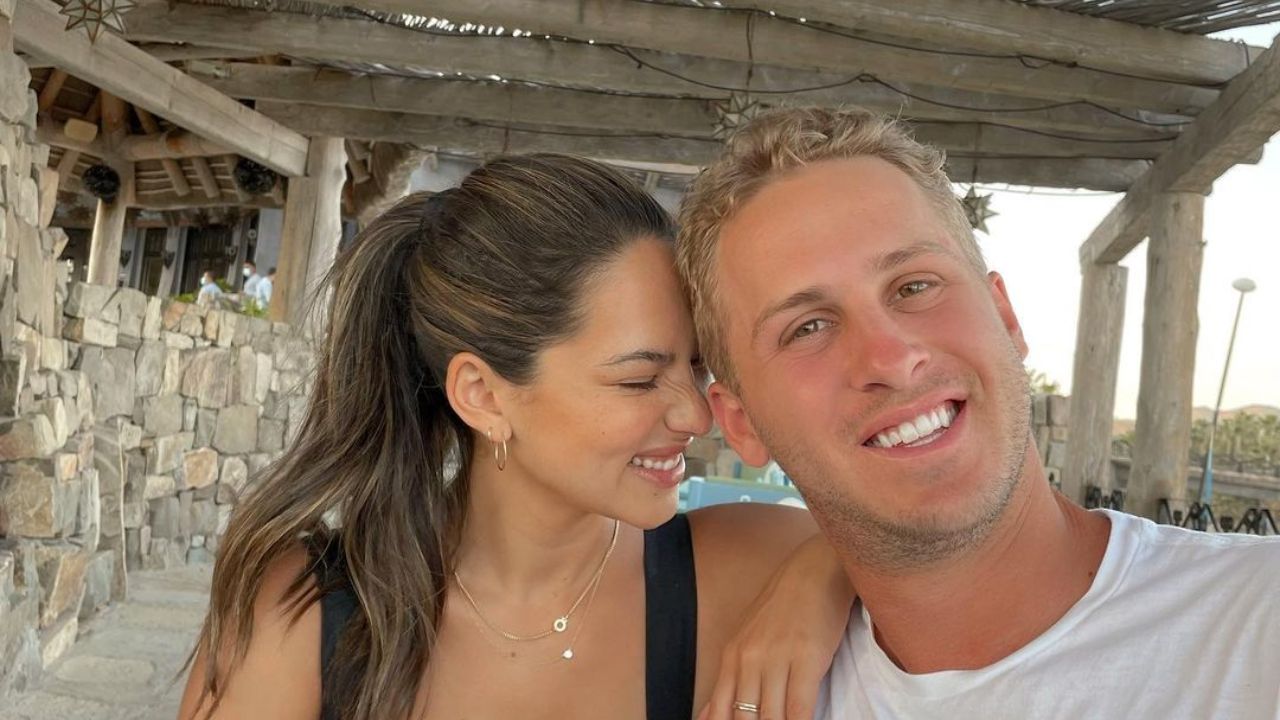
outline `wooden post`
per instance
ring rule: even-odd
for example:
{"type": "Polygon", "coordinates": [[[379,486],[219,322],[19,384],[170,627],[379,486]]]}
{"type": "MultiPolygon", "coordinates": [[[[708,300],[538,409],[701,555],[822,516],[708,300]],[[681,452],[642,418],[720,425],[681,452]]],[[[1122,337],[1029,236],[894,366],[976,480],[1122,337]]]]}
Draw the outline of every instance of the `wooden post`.
{"type": "MultiPolygon", "coordinates": [[[[119,263],[125,221],[129,206],[133,202],[135,169],[132,163],[113,161],[110,166],[120,175],[120,191],[112,202],[98,201],[91,240],[87,272],[87,282],[114,288],[118,285],[119,263]]],[[[103,140],[108,150],[114,152],[127,134],[127,105],[118,98],[103,91],[101,95],[101,115],[103,140]]]]}
{"type": "Polygon", "coordinates": [[[134,179],[134,165],[115,168],[120,175],[121,183],[119,194],[113,202],[98,200],[91,239],[87,276],[87,282],[114,288],[118,284],[119,265],[125,221],[133,193],[134,179]]]}
{"type": "Polygon", "coordinates": [[[1197,193],[1165,193],[1156,198],[1152,208],[1153,225],[1148,244],[1148,270],[1144,312],[1143,345],[1135,444],[1125,509],[1132,513],[1155,519],[1160,499],[1168,499],[1173,510],[1186,508],[1192,401],[1192,389],[1198,326],[1197,306],[1203,248],[1202,235],[1204,196],[1197,193]]]}
{"type": "Polygon", "coordinates": [[[1111,484],[1110,449],[1122,332],[1124,323],[1127,268],[1113,263],[1087,263],[1082,270],[1081,295],[1073,373],[1067,450],[1062,479],[1062,492],[1074,502],[1083,502],[1086,486],[1091,484],[1109,488],[1111,484]]]}
{"type": "Polygon", "coordinates": [[[289,178],[281,243],[281,249],[269,313],[272,320],[301,325],[322,279],[334,261],[341,236],[341,195],[346,176],[346,156],[342,138],[315,138],[311,140],[307,163],[307,176],[289,178]]]}

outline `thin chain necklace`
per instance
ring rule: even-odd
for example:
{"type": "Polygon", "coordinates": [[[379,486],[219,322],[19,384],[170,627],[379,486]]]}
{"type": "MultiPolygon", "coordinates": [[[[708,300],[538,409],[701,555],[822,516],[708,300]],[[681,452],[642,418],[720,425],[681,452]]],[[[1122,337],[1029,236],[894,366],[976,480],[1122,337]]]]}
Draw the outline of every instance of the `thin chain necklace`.
{"type": "MultiPolygon", "coordinates": [[[[492,631],[510,641],[525,642],[543,639],[559,633],[564,633],[569,627],[570,619],[582,603],[598,584],[610,557],[616,546],[619,533],[620,523],[616,518],[611,541],[598,567],[592,577],[567,612],[555,619],[550,629],[537,634],[523,636],[508,632],[498,627],[487,618],[463,583],[457,571],[453,572],[454,579],[462,593],[477,616],[492,631]]],[[[572,659],[572,649],[566,649],[565,659],[572,659]]]]}
{"type": "Polygon", "coordinates": [[[490,638],[485,630],[492,627],[485,625],[477,614],[475,621],[486,642],[504,658],[529,667],[544,667],[571,660],[576,656],[574,649],[580,636],[585,628],[585,624],[591,610],[600,585],[600,578],[591,587],[580,614],[580,620],[576,623],[564,650],[553,659],[531,662],[513,650],[509,650],[500,646],[501,639],[490,638]]]}

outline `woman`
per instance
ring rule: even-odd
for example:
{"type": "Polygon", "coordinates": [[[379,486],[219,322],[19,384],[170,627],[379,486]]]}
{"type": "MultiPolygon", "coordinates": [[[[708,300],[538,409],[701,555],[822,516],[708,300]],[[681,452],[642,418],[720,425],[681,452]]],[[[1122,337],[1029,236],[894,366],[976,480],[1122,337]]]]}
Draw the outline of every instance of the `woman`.
{"type": "Polygon", "coordinates": [[[687,718],[716,694],[709,711],[724,717],[792,717],[809,706],[847,620],[852,592],[805,511],[747,504],[707,508],[673,520],[686,443],[711,427],[692,326],[673,268],[671,219],[645,192],[607,166],[562,155],[500,158],[473,172],[457,188],[434,197],[410,196],[373,222],[334,267],[328,325],[307,417],[290,449],[233,517],[217,561],[210,609],[182,706],[181,717],[374,718],[544,717],[687,718]]]}

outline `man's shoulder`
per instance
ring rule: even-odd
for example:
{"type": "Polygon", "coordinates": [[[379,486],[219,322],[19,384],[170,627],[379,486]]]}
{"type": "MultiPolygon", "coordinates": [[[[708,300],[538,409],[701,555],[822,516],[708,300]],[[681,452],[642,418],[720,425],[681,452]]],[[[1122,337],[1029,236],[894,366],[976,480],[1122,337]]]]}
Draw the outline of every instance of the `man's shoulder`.
{"type": "MultiPolygon", "coordinates": [[[[1175,526],[1158,524],[1146,519],[1113,511],[1104,511],[1116,526],[1112,542],[1121,534],[1134,546],[1130,575],[1142,575],[1189,572],[1203,581],[1215,576],[1223,579],[1247,577],[1253,571],[1280,566],[1280,536],[1263,536],[1240,533],[1202,532],[1175,526]]],[[[1280,592],[1280,573],[1259,573],[1270,592],[1280,592]]]]}

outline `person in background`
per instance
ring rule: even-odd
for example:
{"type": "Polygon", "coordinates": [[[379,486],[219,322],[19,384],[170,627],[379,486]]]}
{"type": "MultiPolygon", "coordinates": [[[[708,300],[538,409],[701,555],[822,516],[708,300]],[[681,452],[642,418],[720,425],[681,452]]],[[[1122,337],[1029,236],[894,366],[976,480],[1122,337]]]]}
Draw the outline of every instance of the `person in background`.
{"type": "Polygon", "coordinates": [[[250,260],[246,260],[243,265],[242,270],[242,274],[245,279],[242,290],[243,297],[246,299],[256,299],[258,296],[258,287],[263,278],[257,273],[256,264],[250,260]]]}
{"type": "Polygon", "coordinates": [[[200,286],[197,298],[197,304],[204,306],[213,306],[225,294],[216,282],[212,271],[207,270],[201,275],[200,286]]]}
{"type": "Polygon", "coordinates": [[[271,267],[268,271],[267,275],[261,279],[256,288],[256,298],[260,306],[264,309],[268,307],[271,299],[276,271],[276,267],[271,267]]]}

